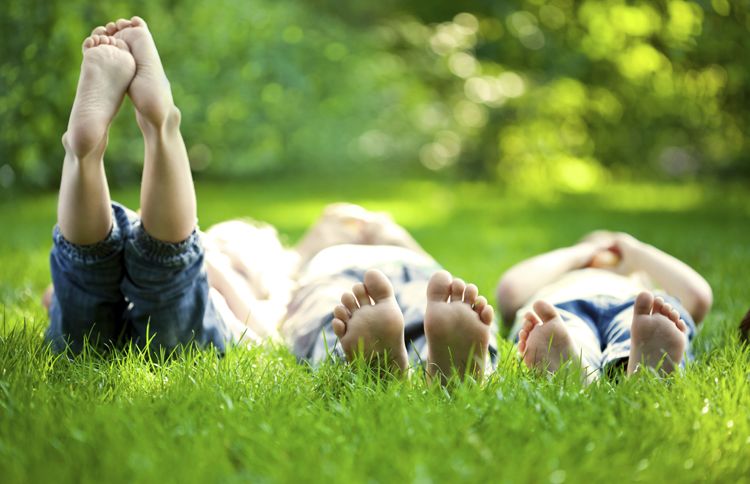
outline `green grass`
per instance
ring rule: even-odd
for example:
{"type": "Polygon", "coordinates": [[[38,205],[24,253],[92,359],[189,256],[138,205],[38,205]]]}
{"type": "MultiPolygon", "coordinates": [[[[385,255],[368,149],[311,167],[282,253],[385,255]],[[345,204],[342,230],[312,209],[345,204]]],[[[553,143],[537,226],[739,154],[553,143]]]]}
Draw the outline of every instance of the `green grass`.
{"type": "MultiPolygon", "coordinates": [[[[283,348],[236,349],[220,360],[211,352],[190,353],[165,363],[131,349],[105,357],[87,354],[73,361],[51,355],[41,344],[46,318],[37,301],[48,280],[47,256],[55,204],[55,195],[24,198],[0,204],[0,301],[3,313],[0,323],[0,482],[258,481],[430,481],[574,482],[590,480],[661,482],[750,482],[750,350],[740,347],[733,330],[748,307],[747,270],[750,265],[748,190],[737,187],[619,185],[598,193],[573,196],[503,192],[492,185],[424,182],[371,182],[364,187],[344,180],[325,183],[280,181],[239,185],[203,184],[198,187],[201,223],[204,227],[230,217],[249,216],[275,224],[290,243],[296,240],[328,201],[347,200],[392,212],[447,269],[477,284],[490,298],[499,274],[521,258],[575,241],[585,231],[601,227],[625,230],[684,259],[705,275],[715,290],[715,306],[696,342],[697,361],[676,377],[661,382],[647,375],[624,381],[601,381],[585,389],[569,374],[541,380],[522,369],[509,344],[502,344],[499,371],[483,385],[467,383],[446,391],[417,378],[410,382],[381,381],[333,364],[314,371],[299,365],[283,348]]],[[[113,194],[119,200],[136,206],[138,192],[129,190],[113,194]]]]}

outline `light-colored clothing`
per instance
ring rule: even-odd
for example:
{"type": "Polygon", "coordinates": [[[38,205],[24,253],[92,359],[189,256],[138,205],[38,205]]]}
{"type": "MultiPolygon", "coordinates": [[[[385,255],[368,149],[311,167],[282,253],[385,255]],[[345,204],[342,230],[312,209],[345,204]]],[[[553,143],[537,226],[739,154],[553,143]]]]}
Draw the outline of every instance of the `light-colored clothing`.
{"type": "MultiPolygon", "coordinates": [[[[280,326],[280,333],[298,359],[307,361],[314,365],[319,364],[331,355],[343,358],[343,351],[332,329],[333,308],[339,304],[343,293],[350,290],[355,283],[362,282],[366,271],[373,268],[381,270],[393,284],[396,301],[403,312],[405,323],[404,335],[411,362],[417,365],[426,359],[426,341],[424,333],[424,318],[427,301],[426,288],[430,277],[441,268],[433,259],[419,252],[396,246],[341,244],[324,249],[311,259],[299,275],[299,287],[289,304],[287,316],[280,326]]],[[[496,339],[497,327],[493,326],[490,347],[490,355],[496,354],[496,339]]]]}

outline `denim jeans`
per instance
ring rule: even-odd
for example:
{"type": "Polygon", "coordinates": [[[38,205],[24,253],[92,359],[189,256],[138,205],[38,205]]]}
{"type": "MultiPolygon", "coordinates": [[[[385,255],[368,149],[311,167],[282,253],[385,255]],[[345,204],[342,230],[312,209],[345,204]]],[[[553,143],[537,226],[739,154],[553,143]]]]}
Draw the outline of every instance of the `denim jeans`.
{"type": "MultiPolygon", "coordinates": [[[[609,296],[600,296],[591,298],[573,300],[554,304],[573,339],[580,348],[583,363],[597,374],[613,364],[626,362],[629,356],[631,347],[631,328],[635,297],[623,299],[609,296]]],[[[686,325],[687,350],[679,366],[684,367],[686,362],[694,359],[689,347],[697,332],[696,324],[677,299],[667,294],[658,293],[663,299],[677,309],[686,325]]],[[[518,342],[518,332],[514,331],[509,337],[518,342]]]]}
{"type": "Polygon", "coordinates": [[[112,203],[113,227],[106,239],[95,244],[84,246],[73,244],[63,237],[58,226],[54,230],[50,264],[54,290],[50,311],[50,324],[45,336],[55,351],[61,352],[68,348],[76,353],[81,351],[85,340],[98,347],[119,346],[130,341],[141,347],[162,348],[169,352],[182,345],[194,344],[202,348],[213,344],[221,353],[233,336],[209,299],[207,278],[203,263],[203,250],[198,233],[194,232],[184,241],[177,243],[162,242],[151,237],[144,229],[137,214],[116,203],[112,203]]]}

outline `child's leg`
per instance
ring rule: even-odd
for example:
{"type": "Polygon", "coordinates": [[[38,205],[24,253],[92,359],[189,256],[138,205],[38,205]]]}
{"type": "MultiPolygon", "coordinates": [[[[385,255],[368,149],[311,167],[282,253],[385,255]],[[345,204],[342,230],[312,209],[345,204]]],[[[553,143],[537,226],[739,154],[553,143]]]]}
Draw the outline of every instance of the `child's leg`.
{"type": "Polygon", "coordinates": [[[151,35],[142,19],[135,17],[131,20],[118,20],[94,31],[105,32],[127,43],[136,61],[137,70],[128,92],[136,108],[136,116],[145,140],[145,158],[141,197],[142,222],[135,225],[125,247],[126,275],[122,283],[122,291],[131,303],[128,313],[133,340],[142,345],[153,336],[152,342],[169,350],[179,345],[194,342],[202,346],[213,344],[221,350],[233,335],[210,301],[202,246],[196,229],[196,202],[192,178],[185,147],[179,128],[180,114],[174,105],[169,85],[151,35]]]}
{"type": "Polygon", "coordinates": [[[170,87],[154,42],[145,22],[139,16],[128,20],[121,19],[98,29],[125,41],[129,45],[136,62],[137,70],[128,92],[135,106],[138,123],[144,136],[145,150],[144,170],[141,188],[141,215],[143,224],[150,235],[159,240],[170,242],[184,241],[193,232],[196,222],[196,198],[187,153],[180,130],[180,113],[174,104],[170,87]]]}
{"type": "Polygon", "coordinates": [[[115,223],[103,166],[103,154],[106,147],[108,128],[122,101],[125,91],[135,72],[135,64],[126,44],[111,37],[94,35],[85,40],[81,74],[67,132],[63,137],[65,155],[58,206],[58,225],[55,230],[50,263],[55,292],[50,303],[50,326],[46,334],[56,350],[61,351],[68,345],[79,352],[86,337],[105,343],[116,340],[120,333],[124,301],[119,289],[123,271],[122,263],[123,231],[129,230],[128,216],[120,206],[114,207],[115,223]]]}
{"type": "Polygon", "coordinates": [[[135,72],[135,62],[125,43],[112,37],[93,35],[83,43],[84,56],[77,91],[70,118],[67,132],[62,136],[65,155],[58,204],[58,224],[63,236],[71,243],[83,245],[96,243],[104,239],[112,227],[110,198],[103,165],[103,155],[106,147],[109,126],[120,106],[127,88],[135,72]]]}

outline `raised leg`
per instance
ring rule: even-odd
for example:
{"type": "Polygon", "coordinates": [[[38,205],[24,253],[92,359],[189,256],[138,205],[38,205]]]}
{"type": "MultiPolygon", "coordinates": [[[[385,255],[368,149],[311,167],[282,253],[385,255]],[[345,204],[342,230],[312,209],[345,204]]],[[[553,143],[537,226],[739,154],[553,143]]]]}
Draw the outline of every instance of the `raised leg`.
{"type": "Polygon", "coordinates": [[[45,336],[57,352],[67,348],[80,352],[87,337],[92,344],[110,345],[123,334],[122,316],[126,303],[120,291],[120,284],[123,274],[122,254],[123,246],[123,231],[130,228],[127,212],[117,205],[113,215],[103,164],[109,126],[119,108],[127,88],[135,72],[135,62],[125,42],[105,35],[93,35],[84,41],[81,73],[67,131],[63,137],[65,154],[58,206],[58,222],[49,263],[55,292],[49,290],[45,297],[50,316],[50,325],[45,336]]]}
{"type": "Polygon", "coordinates": [[[62,139],[65,152],[58,206],[58,225],[64,238],[73,244],[88,245],[104,240],[112,227],[111,204],[103,163],[103,157],[107,142],[109,127],[122,102],[125,92],[135,73],[135,62],[125,42],[106,35],[92,35],[83,42],[83,61],[77,90],[67,130],[62,139]]]}
{"type": "Polygon", "coordinates": [[[186,344],[195,344],[202,347],[212,345],[222,352],[228,342],[236,339],[230,323],[224,320],[209,296],[209,289],[204,263],[204,253],[200,238],[195,231],[196,217],[195,193],[185,148],[179,129],[180,115],[175,106],[155,45],[144,21],[135,16],[130,20],[120,20],[95,29],[93,34],[111,36],[129,48],[135,63],[135,74],[129,85],[128,92],[136,108],[136,117],[145,140],[145,163],[141,194],[141,221],[131,227],[124,244],[123,260],[125,273],[120,286],[121,293],[129,302],[126,316],[130,338],[138,345],[160,347],[170,351],[186,344]]]}
{"type": "Polygon", "coordinates": [[[144,20],[138,16],[128,20],[122,19],[97,28],[93,33],[105,33],[125,42],[129,47],[136,62],[136,72],[128,91],[136,109],[136,117],[144,137],[145,151],[144,168],[141,187],[141,217],[144,228],[155,239],[168,242],[179,242],[185,240],[194,230],[196,223],[196,197],[186,149],[179,127],[181,116],[173,101],[171,90],[153,39],[144,20]]]}

